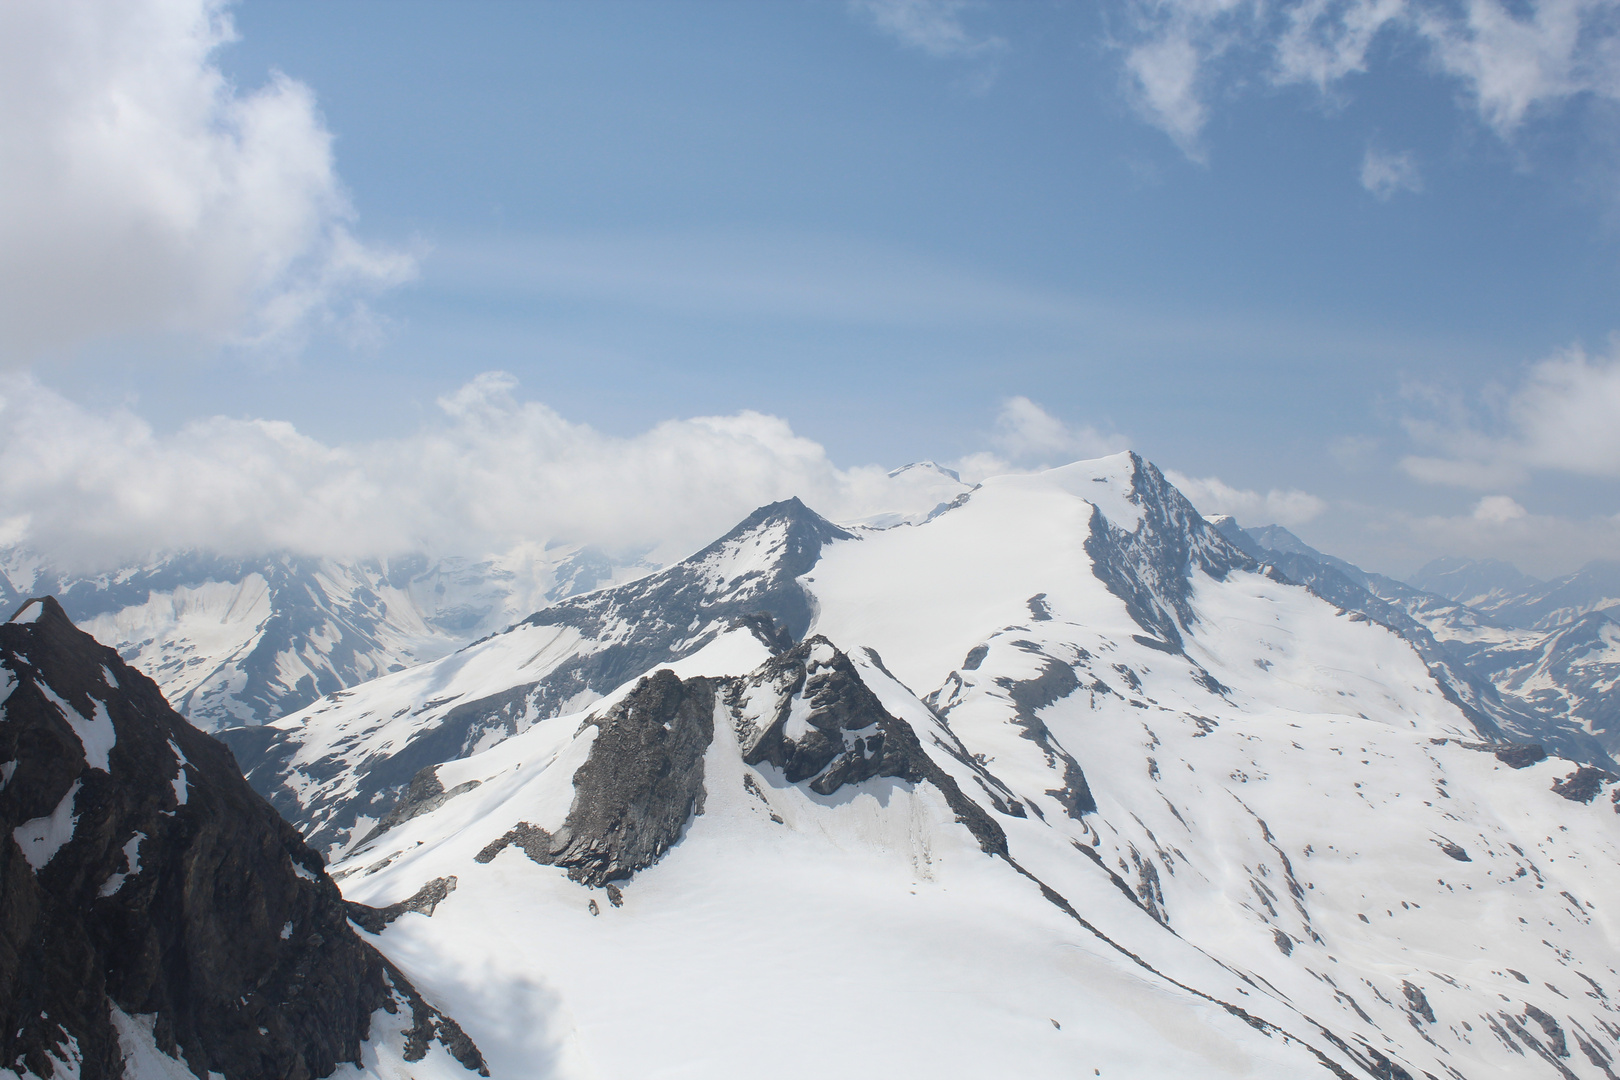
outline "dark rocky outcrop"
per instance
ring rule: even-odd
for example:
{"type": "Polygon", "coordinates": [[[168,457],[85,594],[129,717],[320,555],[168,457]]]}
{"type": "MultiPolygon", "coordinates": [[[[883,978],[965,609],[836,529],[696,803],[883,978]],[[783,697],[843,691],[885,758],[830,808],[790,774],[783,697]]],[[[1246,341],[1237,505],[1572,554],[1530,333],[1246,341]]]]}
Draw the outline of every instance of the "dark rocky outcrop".
{"type": "Polygon", "coordinates": [[[415,894],[403,901],[377,908],[353,902],[345,902],[351,921],[369,933],[378,934],[400,917],[408,913],[420,913],[431,917],[439,903],[443,902],[457,887],[457,878],[453,875],[434,879],[423,885],[415,894]]]}
{"type": "Polygon", "coordinates": [[[1094,508],[1085,549],[1091,557],[1095,576],[1124,603],[1135,621],[1153,636],[1142,643],[1179,653],[1183,646],[1181,633],[1197,622],[1191,606],[1191,574],[1195,569],[1222,581],[1234,569],[1256,569],[1256,560],[1239,549],[1199,515],[1198,511],[1153,465],[1132,452],[1133,486],[1128,499],[1142,510],[1142,519],[1131,533],[1110,522],[1100,509],[1094,508]]]}
{"type": "Polygon", "coordinates": [[[1563,778],[1553,782],[1551,790],[1568,800],[1583,803],[1588,803],[1595,799],[1608,784],[1620,782],[1620,777],[1591,766],[1583,765],[1563,778]]]}
{"type": "Polygon", "coordinates": [[[426,1004],[400,973],[355,934],[319,856],[246,784],[227,748],[189,725],[169,707],[155,684],[74,627],[54,598],[25,604],[20,619],[0,626],[0,1018],[0,1068],[50,1077],[57,1061],[77,1054],[82,1080],[120,1077],[123,1056],[109,1010],[150,1015],[158,1048],[183,1060],[199,1077],[215,1071],[230,1080],[318,1078],[359,1057],[375,1011],[411,1010],[406,1053],[418,1059],[438,1040],[471,1070],[484,1070],[478,1051],[453,1023],[426,1004]]]}
{"type": "Polygon", "coordinates": [[[713,737],[715,694],[710,681],[700,678],[682,681],[666,668],[645,678],[616,706],[586,723],[599,729],[585,763],[573,774],[575,797],[563,824],[555,833],[523,822],[476,855],[479,862],[489,862],[505,847],[515,844],[538,863],[564,867],[571,879],[595,887],[623,880],[658,861],[681,834],[691,817],[702,810],[704,791],[703,757],[713,737]]]}
{"type": "Polygon", "coordinates": [[[860,678],[849,658],[818,635],[773,659],[745,680],[734,683],[729,698],[746,764],[770,763],[781,769],[788,783],[802,783],[818,794],[829,795],[841,787],[876,777],[894,777],[914,782],[924,778],[915,740],[896,736],[897,725],[860,678]],[[757,720],[743,718],[745,687],[766,686],[775,694],[770,714],[757,720]],[[795,707],[804,715],[796,730],[788,729],[795,707]]]}
{"type": "MultiPolygon", "coordinates": [[[[960,823],[965,824],[985,852],[1006,855],[1007,843],[1003,829],[925,752],[913,727],[888,713],[847,656],[818,634],[771,660],[746,678],[732,680],[725,696],[745,763],[752,765],[771,764],[782,770],[784,779],[827,797],[841,788],[875,778],[891,778],[913,783],[927,782],[939,789],[960,823]]],[[[967,755],[947,746],[945,750],[967,763],[967,755]]],[[[874,663],[882,664],[868,649],[874,663]]]]}
{"type": "Polygon", "coordinates": [[[1044,657],[1040,674],[1028,680],[996,679],[997,684],[1007,691],[1014,705],[1016,722],[1022,736],[1039,746],[1050,767],[1062,767],[1064,786],[1045,792],[1057,800],[1071,817],[1077,819],[1097,810],[1095,799],[1078,761],[1061,745],[1045,723],[1039,718],[1038,711],[1068,696],[1080,687],[1080,682],[1072,666],[1049,657],[1044,657]]]}

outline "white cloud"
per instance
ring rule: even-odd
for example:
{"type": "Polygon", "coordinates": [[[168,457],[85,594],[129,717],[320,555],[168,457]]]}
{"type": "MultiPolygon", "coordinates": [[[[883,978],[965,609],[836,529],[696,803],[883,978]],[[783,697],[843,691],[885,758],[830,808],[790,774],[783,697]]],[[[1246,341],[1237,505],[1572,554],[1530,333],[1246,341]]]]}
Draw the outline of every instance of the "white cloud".
{"type": "Polygon", "coordinates": [[[163,435],[129,410],[88,411],[23,375],[0,382],[0,543],[24,543],[76,568],[108,567],[156,550],[191,548],[243,555],[279,550],[334,556],[380,555],[415,550],[477,555],[550,539],[595,543],[618,549],[655,549],[655,558],[677,558],[706,543],[762,504],[794,495],[837,520],[857,520],[881,511],[926,512],[939,500],[907,474],[894,481],[878,466],[837,468],[819,443],[800,437],[780,418],[754,412],[666,421],[631,437],[615,437],[566,420],[544,404],[520,399],[511,376],[487,372],[442,398],[435,419],[402,437],[339,446],[324,444],[282,421],[212,417],[163,435]]]}
{"type": "Polygon", "coordinates": [[[1173,470],[1165,470],[1166,477],[1205,515],[1230,515],[1246,526],[1273,524],[1294,526],[1306,523],[1321,515],[1327,504],[1320,498],[1296,489],[1272,489],[1263,494],[1253,490],[1236,488],[1215,477],[1196,478],[1173,470]]]}
{"type": "Polygon", "coordinates": [[[1503,495],[1485,496],[1476,504],[1472,516],[1476,521],[1498,525],[1528,517],[1528,511],[1513,498],[1503,495]]]}
{"type": "Polygon", "coordinates": [[[965,0],[849,0],[849,8],[870,22],[874,27],[908,47],[917,49],[936,58],[977,58],[1000,53],[1007,48],[1006,40],[993,36],[975,36],[963,22],[964,11],[981,5],[965,0]]]}
{"type": "Polygon", "coordinates": [[[1588,92],[1613,99],[1620,98],[1620,56],[1617,52],[1616,5],[1610,0],[1541,0],[1516,6],[1520,15],[1495,0],[1467,0],[1461,20],[1433,11],[1420,18],[1421,33],[1432,43],[1435,59],[1443,70],[1462,81],[1475,100],[1481,116],[1503,135],[1510,134],[1533,108],[1588,92]]]}
{"type": "MultiPolygon", "coordinates": [[[[1527,0],[1510,6],[1495,0],[1289,0],[1148,0],[1129,5],[1124,23],[1124,65],[1133,98],[1150,121],[1170,135],[1188,156],[1201,161],[1200,135],[1207,120],[1210,99],[1261,79],[1273,86],[1304,85],[1332,98],[1350,76],[1367,71],[1374,44],[1383,36],[1399,36],[1409,47],[1393,55],[1426,59],[1437,72],[1460,83],[1481,119],[1507,138],[1538,108],[1551,109],[1583,93],[1620,101],[1620,5],[1614,0],[1527,0]]],[[[1376,183],[1381,171],[1374,164],[1369,190],[1399,190],[1406,185],[1398,172],[1393,187],[1376,183]]]]}
{"type": "Polygon", "coordinates": [[[402,281],[414,270],[411,257],[365,246],[348,230],[353,214],[333,164],[331,141],[309,87],[277,73],[262,87],[247,92],[227,81],[213,58],[235,35],[221,0],[14,0],[0,6],[0,319],[13,362],[103,337],[137,334],[178,334],[212,341],[263,342],[295,335],[315,321],[340,319],[355,296],[402,281]]]}
{"type": "Polygon", "coordinates": [[[1191,159],[1203,160],[1198,138],[1206,120],[1206,108],[1200,96],[1199,75],[1206,58],[1202,48],[1194,43],[1187,27],[1174,27],[1129,50],[1126,57],[1126,68],[1134,82],[1137,104],[1148,120],[1166,132],[1191,159]]]}
{"type": "Polygon", "coordinates": [[[1405,472],[1422,481],[1481,489],[1500,488],[1523,482],[1536,469],[1599,477],[1620,477],[1620,356],[1592,358],[1578,347],[1534,365],[1518,388],[1507,394],[1502,403],[1478,416],[1452,408],[1439,418],[1409,417],[1405,423],[1414,440],[1431,453],[1409,455],[1400,462],[1405,472]]]}
{"type": "Polygon", "coordinates": [[[1410,152],[1395,153],[1383,151],[1369,144],[1364,156],[1360,176],[1361,186],[1381,201],[1387,201],[1399,191],[1418,192],[1422,190],[1422,178],[1414,157],[1410,152]]]}
{"type": "Polygon", "coordinates": [[[975,483],[989,476],[1030,469],[1050,467],[1112,454],[1128,448],[1128,440],[1117,434],[1106,434],[1091,425],[1073,427],[1058,419],[1027,397],[1015,396],[1002,402],[988,440],[992,448],[969,455],[952,464],[966,482],[975,483]]]}
{"type": "Polygon", "coordinates": [[[1307,84],[1324,93],[1346,76],[1367,71],[1367,54],[1377,36],[1406,13],[1408,0],[1305,0],[1284,9],[1283,26],[1275,45],[1273,80],[1280,85],[1307,84]]]}

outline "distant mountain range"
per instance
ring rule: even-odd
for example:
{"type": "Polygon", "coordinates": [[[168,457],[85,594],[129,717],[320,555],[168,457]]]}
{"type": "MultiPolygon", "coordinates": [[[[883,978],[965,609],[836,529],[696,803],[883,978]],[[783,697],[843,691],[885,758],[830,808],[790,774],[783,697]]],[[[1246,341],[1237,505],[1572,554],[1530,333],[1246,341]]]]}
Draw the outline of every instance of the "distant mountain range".
{"type": "Polygon", "coordinates": [[[13,611],[28,595],[55,595],[71,619],[156,681],[177,710],[204,731],[269,721],[308,705],[326,694],[445,655],[475,639],[501,629],[556,600],[642,575],[655,567],[586,547],[519,548],[503,557],[484,560],[414,556],[352,561],[282,555],[232,560],[195,553],[170,554],[107,573],[79,576],[55,570],[36,553],[16,548],[0,551],[0,607],[13,611]]]}

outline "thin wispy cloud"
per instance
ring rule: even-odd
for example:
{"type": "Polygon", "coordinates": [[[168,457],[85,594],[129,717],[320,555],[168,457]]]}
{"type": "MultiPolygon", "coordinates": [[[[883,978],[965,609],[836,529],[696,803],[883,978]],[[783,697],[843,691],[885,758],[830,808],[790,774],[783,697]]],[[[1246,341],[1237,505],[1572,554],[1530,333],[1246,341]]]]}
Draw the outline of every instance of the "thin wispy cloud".
{"type": "Polygon", "coordinates": [[[1537,110],[1553,110],[1583,95],[1620,101],[1620,6],[1613,0],[1532,0],[1511,7],[1495,0],[1467,0],[1459,6],[1431,0],[1286,0],[1278,5],[1257,0],[1154,0],[1129,5],[1119,41],[1129,93],[1147,119],[1168,134],[1189,157],[1202,159],[1201,137],[1213,99],[1255,82],[1274,87],[1306,86],[1329,98],[1344,93],[1349,78],[1368,71],[1378,42],[1386,37],[1408,46],[1395,55],[1413,58],[1456,82],[1482,122],[1507,139],[1537,110]]]}
{"type": "Polygon", "coordinates": [[[1410,152],[1393,153],[1369,145],[1364,155],[1360,177],[1362,187],[1381,201],[1387,201],[1399,192],[1419,192],[1423,189],[1422,177],[1414,155],[1410,152]]]}
{"type": "Polygon", "coordinates": [[[1195,477],[1173,470],[1166,470],[1165,476],[1181,490],[1201,513],[1207,516],[1230,515],[1246,526],[1269,524],[1296,526],[1315,520],[1327,509],[1327,503],[1319,497],[1297,489],[1271,489],[1265,492],[1241,488],[1229,484],[1216,477],[1195,477]]]}
{"type": "Polygon", "coordinates": [[[963,18],[970,11],[984,6],[969,0],[848,0],[851,11],[878,30],[906,47],[916,49],[936,58],[982,58],[999,54],[1007,48],[1007,42],[998,36],[972,33],[963,18]]]}

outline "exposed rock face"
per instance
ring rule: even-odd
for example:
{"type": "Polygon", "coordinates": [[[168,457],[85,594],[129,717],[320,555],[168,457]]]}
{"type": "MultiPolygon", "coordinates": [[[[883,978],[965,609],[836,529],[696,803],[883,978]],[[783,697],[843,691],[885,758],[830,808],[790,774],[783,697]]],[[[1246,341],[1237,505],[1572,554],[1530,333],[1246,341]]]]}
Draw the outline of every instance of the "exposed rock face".
{"type": "Polygon", "coordinates": [[[515,843],[538,863],[565,867],[571,879],[596,887],[623,880],[660,859],[679,836],[692,816],[702,810],[704,787],[703,758],[714,734],[715,695],[710,681],[700,678],[682,681],[667,668],[645,678],[616,707],[586,722],[599,728],[588,758],[574,775],[575,798],[562,827],[554,834],[524,822],[478,853],[478,861],[487,862],[508,845],[515,843]]]}
{"type": "Polygon", "coordinates": [[[924,759],[910,730],[888,715],[861,679],[847,657],[819,635],[768,662],[760,671],[733,684],[729,696],[744,761],[751,766],[767,762],[780,768],[789,783],[804,783],[814,792],[828,796],[841,787],[876,777],[892,777],[914,782],[924,779],[924,759]],[[761,690],[767,695],[763,702],[755,699],[761,690]]]}
{"type": "Polygon", "coordinates": [[[0,952],[0,1068],[52,1077],[56,1064],[77,1057],[81,1080],[121,1077],[123,1056],[109,1008],[152,1016],[156,1045],[202,1076],[217,1072],[230,1080],[321,1077],[360,1057],[375,1011],[411,1008],[410,1053],[419,1059],[437,1039],[470,1069],[483,1070],[482,1058],[453,1022],[426,1006],[407,981],[349,927],[342,899],[315,852],[244,782],[227,748],[190,726],[169,707],[155,684],[73,626],[54,599],[30,601],[14,621],[0,626],[0,952]]]}
{"type": "Polygon", "coordinates": [[[1253,569],[1256,563],[1201,517],[1191,503],[1151,464],[1132,452],[1133,482],[1131,501],[1141,508],[1142,520],[1131,533],[1110,522],[1100,508],[1094,509],[1086,550],[1092,559],[1094,574],[1125,603],[1133,618],[1168,651],[1180,652],[1183,646],[1181,631],[1192,626],[1196,618],[1190,604],[1192,571],[1197,568],[1219,581],[1235,568],[1253,569]]]}
{"type": "MultiPolygon", "coordinates": [[[[847,656],[818,634],[773,659],[745,678],[729,680],[725,699],[746,765],[772,764],[783,771],[783,778],[824,796],[874,778],[890,778],[933,785],[987,853],[1006,855],[1006,838],[1002,829],[924,750],[913,727],[887,712],[847,656]]],[[[969,767],[980,768],[954,743],[942,747],[969,767]]],[[[881,661],[868,649],[872,662],[881,668],[881,661]]],[[[999,786],[986,772],[985,779],[999,786]]]]}

